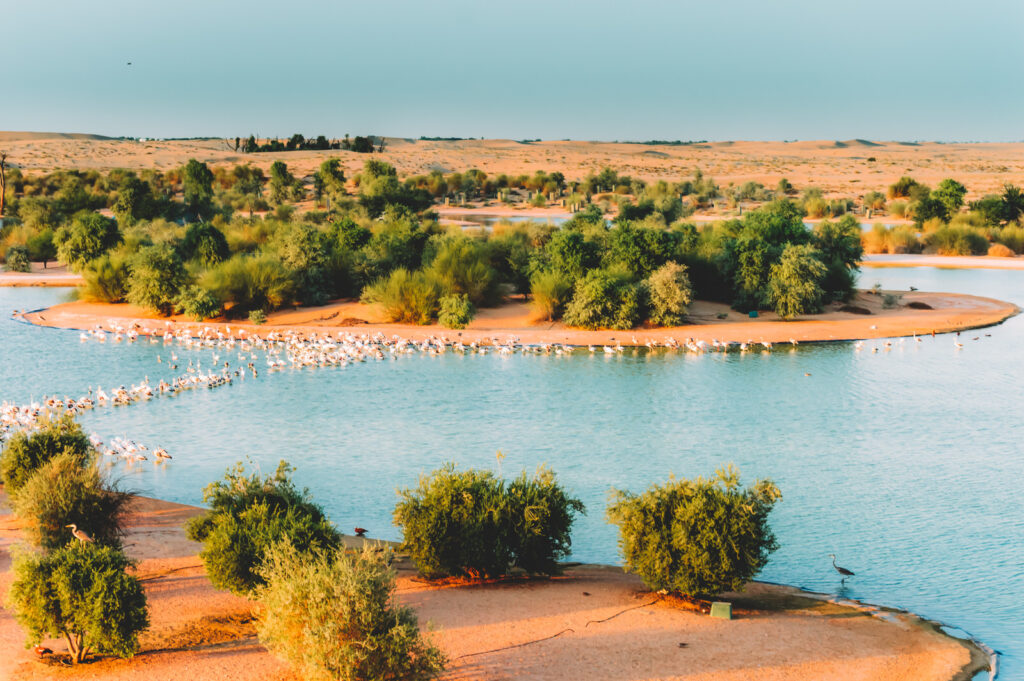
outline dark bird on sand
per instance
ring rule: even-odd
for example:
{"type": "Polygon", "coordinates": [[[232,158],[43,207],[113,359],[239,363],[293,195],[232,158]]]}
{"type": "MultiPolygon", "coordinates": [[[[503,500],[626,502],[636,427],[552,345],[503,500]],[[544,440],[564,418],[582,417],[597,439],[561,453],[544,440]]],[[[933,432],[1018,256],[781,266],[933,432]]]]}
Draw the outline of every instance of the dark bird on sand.
{"type": "Polygon", "coordinates": [[[835,554],[829,554],[832,559],[834,569],[842,576],[842,582],[845,583],[846,577],[850,577],[855,576],[855,573],[847,569],[836,564],[836,558],[835,554]]]}
{"type": "Polygon", "coordinates": [[[365,537],[366,534],[368,530],[364,528],[360,527],[355,527],[354,530],[357,537],[365,537]]]}
{"type": "Polygon", "coordinates": [[[39,657],[42,657],[46,655],[52,654],[54,652],[49,648],[45,647],[41,645],[37,645],[33,648],[33,652],[39,657]]]}

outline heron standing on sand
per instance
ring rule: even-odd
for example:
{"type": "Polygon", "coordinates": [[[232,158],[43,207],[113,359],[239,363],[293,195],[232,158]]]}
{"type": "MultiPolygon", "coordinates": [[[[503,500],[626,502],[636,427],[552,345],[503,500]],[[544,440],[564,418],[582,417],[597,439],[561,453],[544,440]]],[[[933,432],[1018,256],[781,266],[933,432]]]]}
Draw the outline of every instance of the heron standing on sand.
{"type": "Polygon", "coordinates": [[[855,576],[855,573],[847,569],[836,564],[836,558],[835,554],[829,554],[832,559],[834,569],[839,573],[842,577],[841,583],[845,584],[845,578],[855,576]]]}
{"type": "Polygon", "coordinates": [[[92,543],[93,539],[85,532],[78,529],[76,524],[72,523],[65,526],[72,528],[72,536],[76,539],[84,543],[92,543]]]}

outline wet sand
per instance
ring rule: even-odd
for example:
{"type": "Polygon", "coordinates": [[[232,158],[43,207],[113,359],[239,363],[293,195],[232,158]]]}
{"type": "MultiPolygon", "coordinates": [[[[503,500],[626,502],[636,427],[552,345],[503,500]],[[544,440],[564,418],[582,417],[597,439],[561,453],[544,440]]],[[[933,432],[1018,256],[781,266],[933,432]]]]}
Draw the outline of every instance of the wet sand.
{"type": "MultiPolygon", "coordinates": [[[[715,620],[645,590],[638,579],[611,566],[583,565],[570,567],[561,578],[481,585],[437,587],[418,580],[407,561],[399,560],[398,599],[414,608],[426,630],[451,660],[446,679],[554,680],[587,677],[595,680],[686,679],[697,681],[788,680],[940,681],[968,678],[988,662],[977,647],[938,632],[935,625],[910,614],[839,602],[784,586],[754,583],[741,595],[733,594],[735,620],[715,620]]],[[[137,573],[145,582],[152,625],[142,638],[143,651],[132,660],[102,660],[74,669],[48,665],[23,648],[25,637],[8,610],[0,611],[0,678],[15,681],[85,677],[102,681],[143,678],[154,681],[253,679],[288,680],[298,678],[259,645],[252,622],[253,603],[212,588],[197,556],[199,545],[186,539],[182,525],[202,509],[139,497],[128,520],[127,551],[138,562],[137,573]]],[[[0,593],[12,582],[10,549],[19,539],[18,520],[0,509],[0,593]]],[[[65,650],[64,641],[45,641],[58,654],[65,650]]],[[[362,541],[348,536],[349,546],[362,541]]]]}
{"type": "Polygon", "coordinates": [[[834,304],[824,313],[782,322],[774,313],[766,312],[753,319],[722,304],[699,301],[691,306],[688,325],[664,328],[592,331],[570,328],[559,322],[536,322],[529,304],[520,300],[495,308],[482,309],[466,330],[456,331],[433,325],[388,324],[380,307],[352,301],[336,301],[323,306],[281,310],[269,315],[268,322],[260,326],[223,319],[198,323],[181,316],[162,318],[133,305],[75,302],[65,303],[23,316],[29,322],[43,326],[87,330],[98,326],[108,330],[136,325],[143,331],[163,333],[165,328],[187,328],[197,331],[202,327],[244,329],[249,333],[292,330],[305,333],[339,332],[394,335],[414,340],[440,335],[465,342],[501,343],[513,338],[524,344],[556,343],[580,346],[597,345],[643,345],[649,342],[697,340],[761,343],[829,341],[896,337],[951,332],[994,325],[1020,312],[1016,305],[994,299],[950,293],[892,292],[900,298],[897,308],[883,309],[883,296],[860,292],[851,304],[871,314],[858,314],[840,311],[834,304]],[[912,309],[910,303],[926,304],[933,309],[912,309]]]}

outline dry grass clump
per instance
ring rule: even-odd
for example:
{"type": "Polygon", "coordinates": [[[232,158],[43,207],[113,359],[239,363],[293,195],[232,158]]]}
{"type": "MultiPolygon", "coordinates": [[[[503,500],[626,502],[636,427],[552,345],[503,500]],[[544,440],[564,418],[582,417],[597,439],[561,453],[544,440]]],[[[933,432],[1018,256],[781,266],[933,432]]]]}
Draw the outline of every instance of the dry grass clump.
{"type": "Polygon", "coordinates": [[[1014,257],[1015,255],[1014,251],[1008,247],[1000,243],[995,243],[989,247],[987,255],[991,257],[1014,257]]]}

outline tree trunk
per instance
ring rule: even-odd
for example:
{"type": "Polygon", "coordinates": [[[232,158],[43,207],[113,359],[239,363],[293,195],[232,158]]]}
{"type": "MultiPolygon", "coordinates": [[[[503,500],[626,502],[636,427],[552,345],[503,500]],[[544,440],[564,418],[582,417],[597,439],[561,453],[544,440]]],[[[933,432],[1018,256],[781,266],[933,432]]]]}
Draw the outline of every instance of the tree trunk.
{"type": "Polygon", "coordinates": [[[7,154],[3,152],[0,152],[0,218],[4,217],[4,212],[6,192],[6,160],[7,154]]]}

